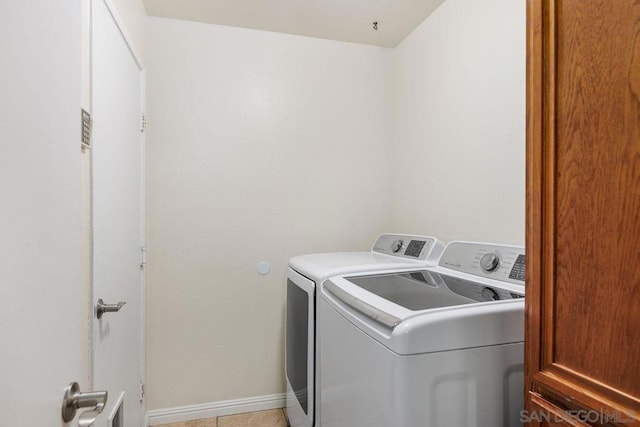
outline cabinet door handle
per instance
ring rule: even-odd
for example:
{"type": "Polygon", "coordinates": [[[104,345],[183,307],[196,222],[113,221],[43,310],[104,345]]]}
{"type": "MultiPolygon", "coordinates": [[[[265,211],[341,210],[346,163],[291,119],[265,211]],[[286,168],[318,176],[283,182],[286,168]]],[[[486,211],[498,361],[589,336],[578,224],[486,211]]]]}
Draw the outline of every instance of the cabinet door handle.
{"type": "Polygon", "coordinates": [[[564,409],[547,400],[538,393],[529,392],[530,400],[534,409],[543,412],[545,416],[545,418],[548,413],[549,417],[545,420],[554,426],[573,427],[591,427],[590,425],[580,420],[564,409]]]}

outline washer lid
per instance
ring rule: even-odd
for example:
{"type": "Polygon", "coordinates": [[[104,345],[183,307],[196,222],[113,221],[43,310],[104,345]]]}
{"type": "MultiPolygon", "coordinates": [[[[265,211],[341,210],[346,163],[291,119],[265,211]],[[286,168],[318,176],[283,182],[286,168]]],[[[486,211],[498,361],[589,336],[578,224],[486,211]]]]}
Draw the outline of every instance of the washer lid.
{"type": "Polygon", "coordinates": [[[514,293],[510,293],[498,288],[494,288],[486,285],[450,276],[422,271],[352,277],[345,277],[348,281],[376,295],[410,310],[415,311],[492,301],[519,298],[524,296],[514,293]]]}
{"type": "MultiPolygon", "coordinates": [[[[363,276],[335,277],[322,283],[320,296],[347,320],[397,354],[409,355],[504,344],[523,341],[524,299],[520,293],[508,291],[486,280],[476,282],[423,270],[417,271],[407,271],[363,276]]],[[[319,324],[322,329],[322,320],[319,324]]]]}
{"type": "Polygon", "coordinates": [[[444,247],[443,243],[434,237],[399,234],[385,234],[379,235],[370,252],[345,252],[310,254],[294,257],[289,260],[289,267],[314,281],[319,282],[333,276],[345,274],[388,270],[413,269],[435,265],[444,247]]]}
{"type": "Polygon", "coordinates": [[[366,271],[396,270],[403,269],[413,269],[429,265],[424,262],[399,258],[373,252],[343,252],[339,253],[327,253],[303,255],[289,259],[289,267],[314,281],[319,282],[333,276],[347,274],[357,274],[366,271]]]}

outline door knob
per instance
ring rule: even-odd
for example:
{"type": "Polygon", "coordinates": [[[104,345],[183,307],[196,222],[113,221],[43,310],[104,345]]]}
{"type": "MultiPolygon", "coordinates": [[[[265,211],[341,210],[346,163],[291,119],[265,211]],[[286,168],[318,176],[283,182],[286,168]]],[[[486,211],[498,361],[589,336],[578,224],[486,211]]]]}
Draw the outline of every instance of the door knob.
{"type": "Polygon", "coordinates": [[[121,301],[116,304],[105,304],[102,299],[99,299],[96,305],[96,315],[99,320],[104,313],[114,312],[118,312],[127,302],[121,301]]]}
{"type": "Polygon", "coordinates": [[[98,415],[103,411],[108,399],[108,391],[103,391],[82,393],[77,382],[73,382],[66,387],[63,399],[62,408],[62,419],[66,422],[72,421],[76,414],[78,409],[87,408],[91,408],[80,415],[78,422],[79,427],[91,427],[98,415]]]}

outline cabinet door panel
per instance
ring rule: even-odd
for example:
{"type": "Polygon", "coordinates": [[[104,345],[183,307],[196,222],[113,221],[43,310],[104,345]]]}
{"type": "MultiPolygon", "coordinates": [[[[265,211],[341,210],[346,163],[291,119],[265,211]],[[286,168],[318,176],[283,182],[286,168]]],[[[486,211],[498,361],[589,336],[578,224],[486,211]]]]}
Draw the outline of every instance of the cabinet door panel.
{"type": "Polygon", "coordinates": [[[640,395],[640,382],[637,377],[640,367],[638,327],[640,320],[640,271],[637,264],[640,248],[640,93],[640,61],[640,5],[631,1],[564,0],[556,2],[555,20],[556,24],[556,164],[553,172],[555,179],[555,276],[552,286],[556,301],[554,315],[554,362],[573,370],[588,373],[594,380],[613,385],[624,393],[640,395]]]}
{"type": "MultiPolygon", "coordinates": [[[[620,414],[625,421],[611,424],[640,426],[640,247],[640,0],[528,0],[527,81],[527,277],[526,364],[527,390],[535,392],[552,391],[554,402],[563,401],[572,407],[620,414]]],[[[542,405],[534,399],[528,399],[528,410],[542,405]]],[[[570,419],[561,421],[561,425],[573,425],[570,419]]]]}

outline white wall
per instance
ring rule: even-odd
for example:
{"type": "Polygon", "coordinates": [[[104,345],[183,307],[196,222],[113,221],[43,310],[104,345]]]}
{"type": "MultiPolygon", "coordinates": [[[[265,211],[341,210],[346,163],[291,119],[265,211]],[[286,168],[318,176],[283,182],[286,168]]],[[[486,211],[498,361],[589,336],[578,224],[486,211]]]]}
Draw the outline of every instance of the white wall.
{"type": "Polygon", "coordinates": [[[153,409],[284,392],[283,353],[285,273],[288,258],[298,254],[334,250],[367,250],[374,235],[388,228],[391,189],[389,162],[392,131],[391,51],[383,48],[159,18],[149,18],[147,61],[149,134],[148,141],[148,409],[153,409]],[[255,265],[264,259],[273,265],[268,276],[258,276],[255,265]]]}
{"type": "Polygon", "coordinates": [[[150,17],[147,57],[149,135],[148,140],[148,409],[155,409],[283,392],[283,311],[286,261],[291,256],[310,252],[367,249],[376,233],[387,231],[433,234],[444,240],[463,239],[524,244],[525,0],[448,0],[395,50],[308,38],[150,17]],[[267,277],[257,276],[255,266],[261,260],[269,261],[274,269],[267,277]]]}
{"type": "Polygon", "coordinates": [[[146,25],[147,15],[143,0],[112,0],[115,7],[123,21],[129,36],[136,49],[138,54],[143,58],[145,57],[146,39],[146,25]]]}
{"type": "Polygon", "coordinates": [[[461,239],[524,244],[525,122],[525,0],[447,0],[393,51],[394,85],[394,204],[392,229],[398,231],[434,234],[446,241],[461,239]]]}

